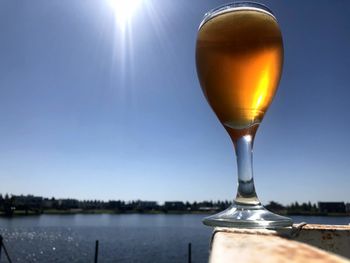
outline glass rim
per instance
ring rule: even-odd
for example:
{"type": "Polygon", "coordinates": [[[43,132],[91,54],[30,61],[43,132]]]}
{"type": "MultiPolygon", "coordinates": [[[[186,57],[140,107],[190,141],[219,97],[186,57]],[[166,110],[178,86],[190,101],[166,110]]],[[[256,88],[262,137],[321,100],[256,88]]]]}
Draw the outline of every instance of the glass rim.
{"type": "Polygon", "coordinates": [[[221,5],[217,7],[212,9],[206,13],[205,14],[199,26],[198,30],[207,22],[213,18],[219,15],[229,12],[241,10],[252,10],[262,12],[269,15],[274,18],[277,23],[277,19],[272,11],[265,5],[257,2],[249,1],[241,1],[237,2],[233,2],[221,5]]]}

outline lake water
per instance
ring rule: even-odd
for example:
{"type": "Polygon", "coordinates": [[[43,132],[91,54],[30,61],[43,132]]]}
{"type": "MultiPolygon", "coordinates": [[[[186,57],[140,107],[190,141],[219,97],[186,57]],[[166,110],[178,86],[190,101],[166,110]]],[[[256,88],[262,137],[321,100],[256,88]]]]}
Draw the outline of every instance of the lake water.
{"type": "MultiPolygon", "coordinates": [[[[187,251],[188,243],[192,242],[192,262],[207,262],[209,242],[212,229],[202,225],[201,221],[204,216],[191,214],[185,215],[147,215],[143,214],[115,215],[101,214],[103,215],[48,215],[7,218],[0,218],[0,234],[4,237],[4,241],[13,262],[93,262],[94,254],[95,240],[99,240],[99,262],[150,262],[154,263],[163,262],[187,262],[187,251]]],[[[350,217],[307,217],[293,216],[294,223],[301,222],[327,224],[350,224],[350,217]]],[[[1,262],[7,262],[2,252],[1,262]]]]}

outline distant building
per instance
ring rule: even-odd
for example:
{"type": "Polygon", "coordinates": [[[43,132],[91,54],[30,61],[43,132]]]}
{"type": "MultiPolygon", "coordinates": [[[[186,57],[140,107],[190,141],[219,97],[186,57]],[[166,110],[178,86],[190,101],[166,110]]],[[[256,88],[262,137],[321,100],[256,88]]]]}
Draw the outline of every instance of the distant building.
{"type": "Polygon", "coordinates": [[[43,206],[42,205],[43,198],[41,197],[30,195],[25,196],[23,195],[17,196],[13,195],[12,197],[14,201],[14,203],[13,203],[16,208],[16,209],[23,210],[30,208],[31,209],[39,209],[43,206]]]}
{"type": "Polygon", "coordinates": [[[117,201],[112,200],[108,201],[108,206],[106,206],[110,209],[123,209],[124,207],[124,202],[120,201],[117,201]]]}
{"type": "Polygon", "coordinates": [[[79,208],[79,201],[75,199],[60,199],[59,198],[58,203],[59,208],[64,209],[75,209],[79,208]]]}
{"type": "Polygon", "coordinates": [[[200,211],[207,212],[212,212],[219,211],[220,209],[220,207],[216,206],[209,206],[211,207],[207,206],[201,206],[197,209],[200,211]]]}
{"type": "Polygon", "coordinates": [[[155,201],[138,201],[137,208],[137,209],[148,210],[154,210],[158,208],[158,203],[155,201]]]}
{"type": "Polygon", "coordinates": [[[42,204],[43,208],[46,209],[52,209],[54,205],[54,200],[52,199],[44,198],[42,204]]]}
{"type": "Polygon", "coordinates": [[[89,210],[102,209],[107,207],[104,206],[104,202],[95,200],[85,200],[83,201],[78,201],[79,207],[80,208],[85,210],[89,210]]]}
{"type": "Polygon", "coordinates": [[[350,203],[346,203],[346,212],[349,213],[350,213],[350,203]]]}
{"type": "Polygon", "coordinates": [[[346,211],[345,203],[343,202],[318,202],[318,207],[320,212],[323,213],[345,213],[346,211]]]}
{"type": "Polygon", "coordinates": [[[167,210],[185,210],[186,208],[185,204],[183,202],[179,201],[168,201],[164,203],[164,208],[167,210]]]}

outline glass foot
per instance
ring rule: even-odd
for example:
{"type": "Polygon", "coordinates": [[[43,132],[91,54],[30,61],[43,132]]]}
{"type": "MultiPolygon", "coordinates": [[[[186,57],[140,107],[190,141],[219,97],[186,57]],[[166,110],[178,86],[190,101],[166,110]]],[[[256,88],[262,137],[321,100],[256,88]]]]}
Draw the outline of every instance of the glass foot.
{"type": "Polygon", "coordinates": [[[293,222],[290,218],[278,215],[271,212],[266,209],[261,205],[240,205],[235,203],[227,209],[221,212],[203,219],[203,223],[208,226],[217,227],[223,227],[246,228],[266,228],[273,229],[287,227],[291,226],[293,222]]]}

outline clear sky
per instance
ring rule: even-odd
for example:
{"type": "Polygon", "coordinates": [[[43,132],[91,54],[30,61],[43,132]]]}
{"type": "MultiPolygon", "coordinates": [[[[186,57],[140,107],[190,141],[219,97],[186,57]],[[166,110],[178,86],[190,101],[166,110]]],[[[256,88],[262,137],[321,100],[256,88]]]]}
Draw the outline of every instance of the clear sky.
{"type": "MultiPolygon", "coordinates": [[[[204,98],[197,79],[194,60],[196,31],[204,13],[225,1],[181,0],[145,0],[135,7],[127,25],[121,20],[128,12],[117,12],[108,0],[38,0],[34,1],[16,0],[1,0],[0,8],[0,193],[27,194],[85,199],[163,200],[231,200],[236,192],[236,166],[233,148],[228,136],[217,120],[204,98]]],[[[275,200],[285,204],[295,201],[350,201],[349,151],[350,43],[350,1],[277,1],[264,1],[276,14],[282,29],[285,48],[285,61],[283,75],[277,95],[257,133],[254,152],[254,169],[257,192],[262,202],[275,200]]]]}

